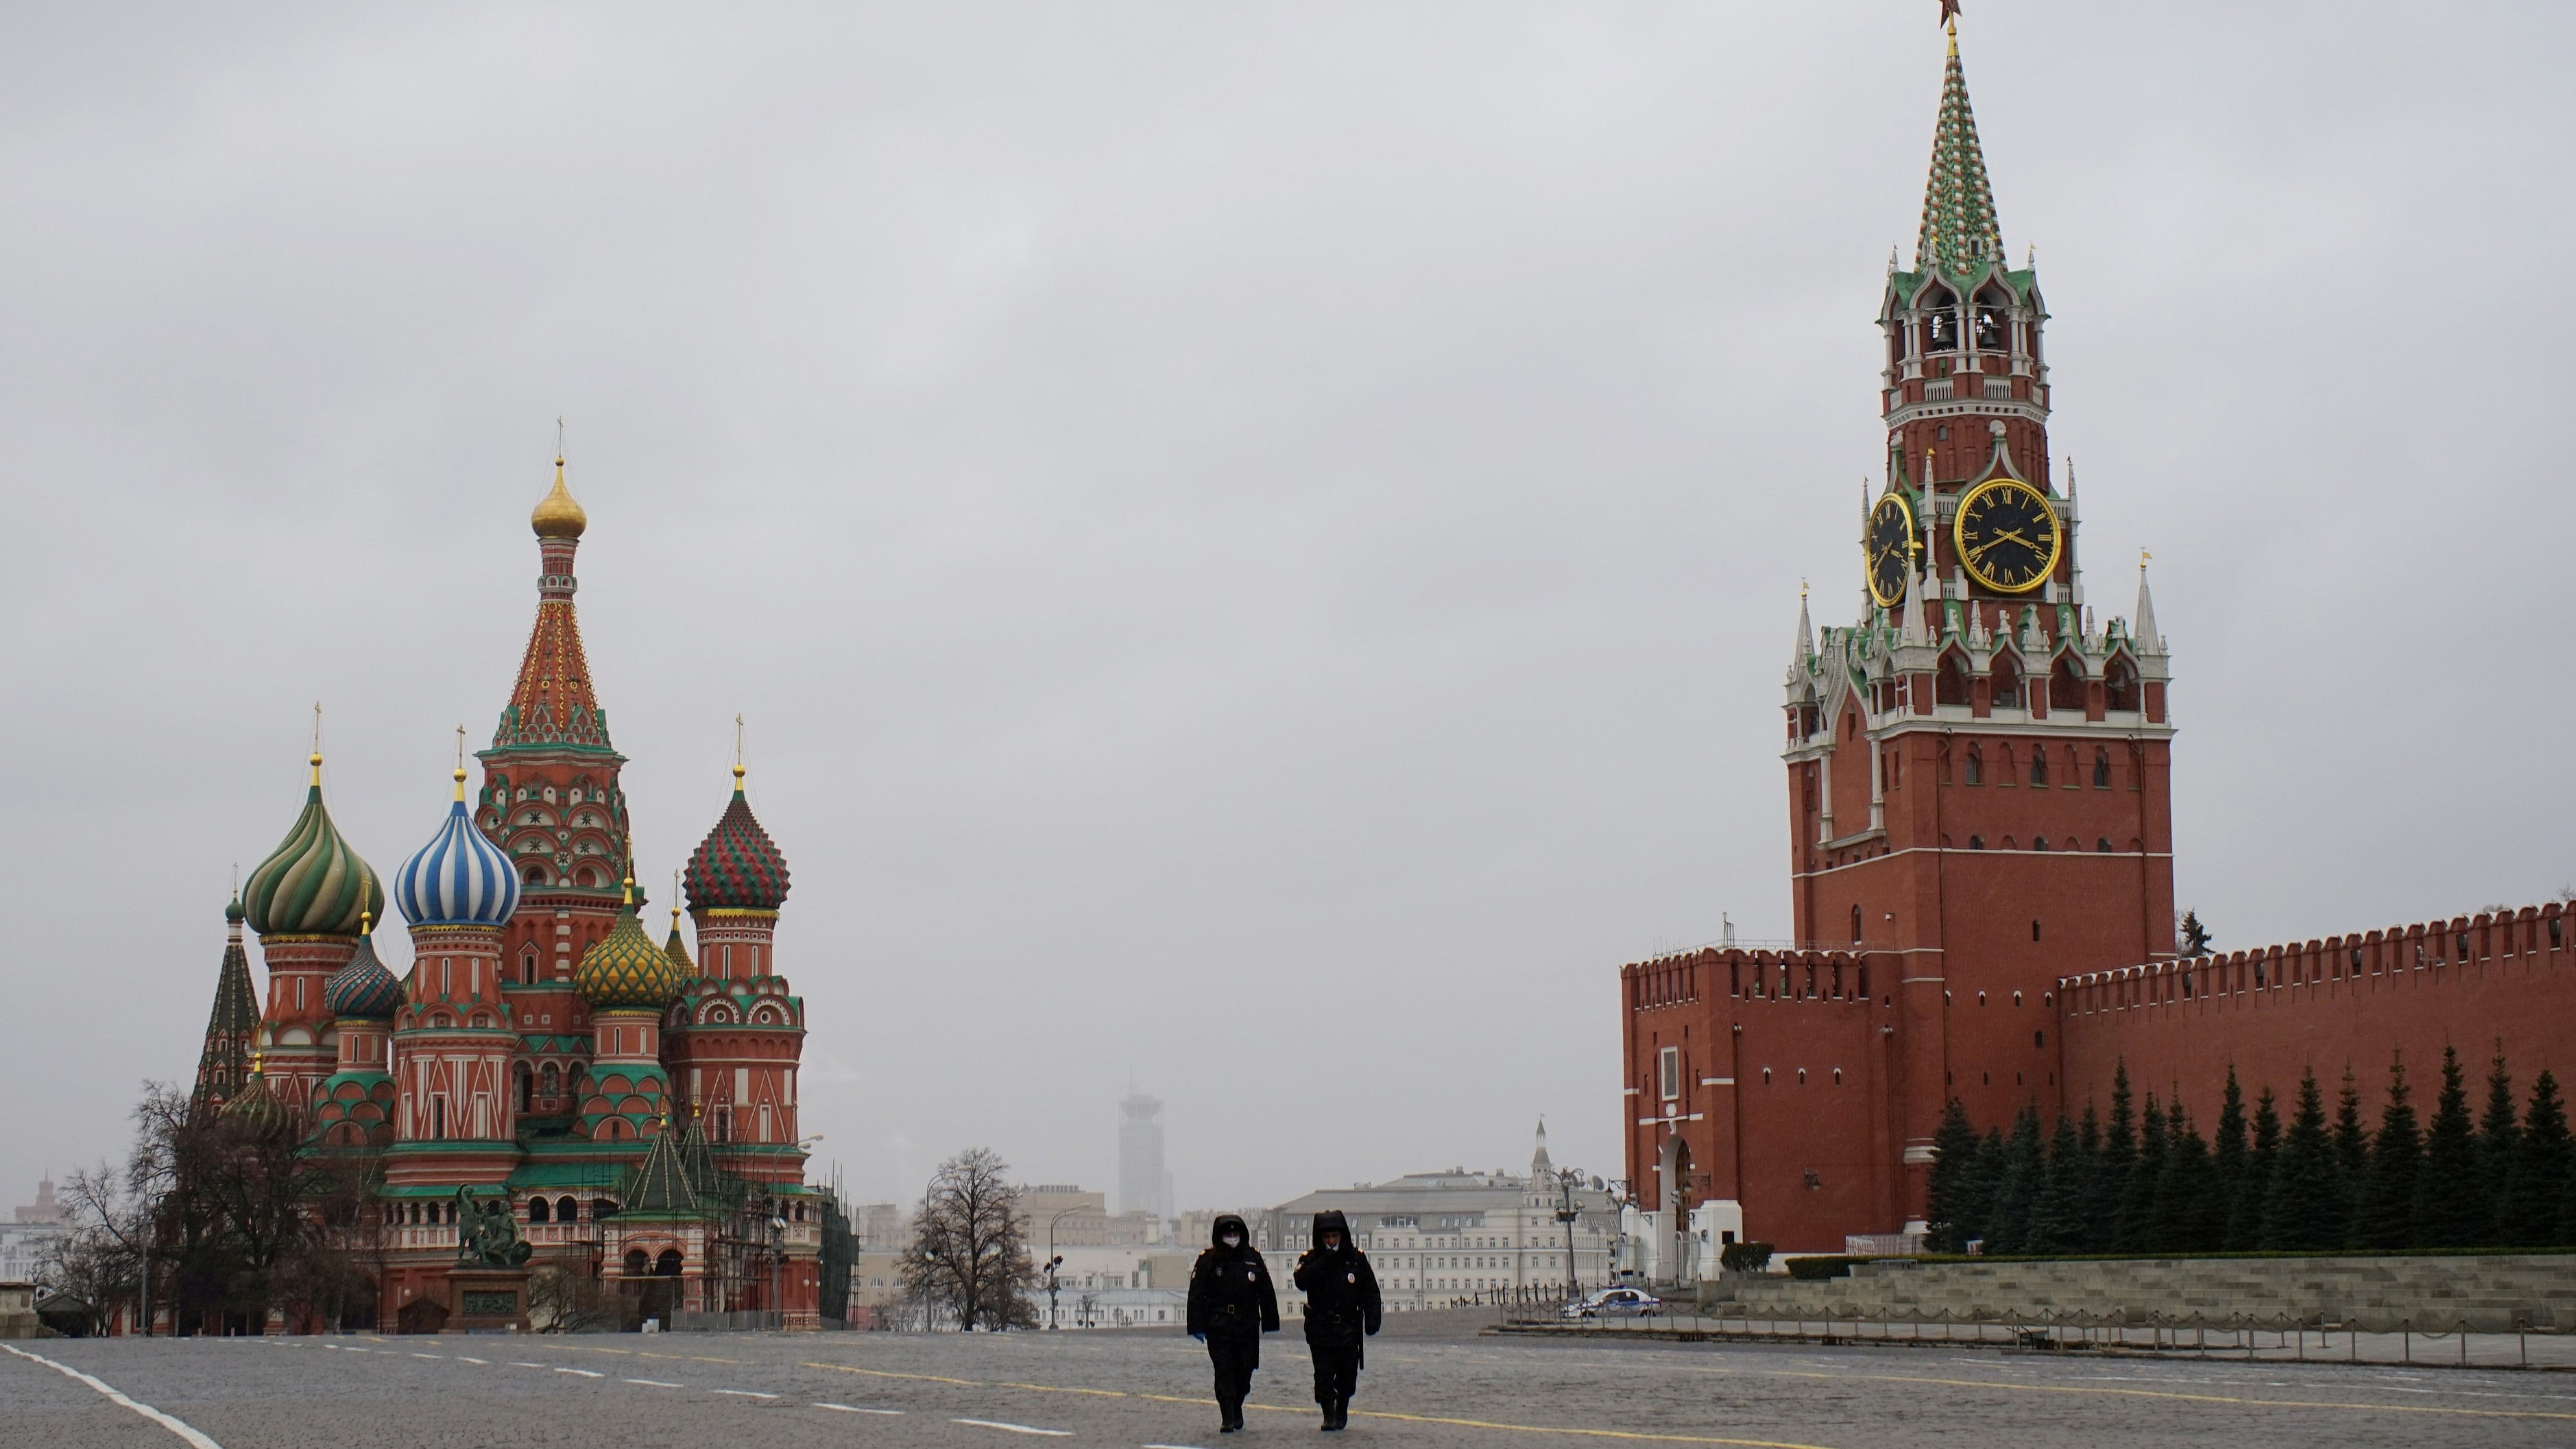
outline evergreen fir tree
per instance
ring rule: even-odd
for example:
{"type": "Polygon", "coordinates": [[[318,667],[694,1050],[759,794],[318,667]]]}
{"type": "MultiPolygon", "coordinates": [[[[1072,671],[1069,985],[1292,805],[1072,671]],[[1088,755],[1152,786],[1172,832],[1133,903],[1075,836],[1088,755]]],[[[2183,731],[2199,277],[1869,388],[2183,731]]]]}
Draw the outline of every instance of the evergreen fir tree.
{"type": "Polygon", "coordinates": [[[2108,1124],[2105,1129],[2098,1170],[2093,1174],[2087,1195],[2085,1249],[2089,1252],[2111,1252],[2119,1249],[2129,1181],[2136,1170],[2140,1150],[2130,1081],[2123,1060],[2116,1063],[2108,1124]]]}
{"type": "Polygon", "coordinates": [[[2521,1153],[2500,1220],[2505,1229],[2505,1241],[2516,1246],[2555,1246],[2576,1244],[2576,1222],[2568,1219],[2564,1200],[2576,1187],[2576,1165],[2572,1165],[2568,1116],[2552,1073],[2544,1069],[2534,1081],[2532,1097],[2521,1127],[2521,1153]]]}
{"type": "Polygon", "coordinates": [[[2380,1251],[2401,1251],[2413,1245],[2415,1188],[2422,1164],[2422,1140],[2401,1057],[2393,1057],[2387,1099],[2378,1131],[2372,1136],[2366,1177],[2359,1197],[2355,1237],[2357,1246],[2380,1251]]]}
{"type": "Polygon", "coordinates": [[[2426,1135],[2423,1161],[2417,1177],[2411,1247],[2474,1247],[2486,1243],[2491,1227],[2491,1213],[2482,1179],[2482,1161],[2464,1082],[2464,1072],[2455,1049],[2446,1045],[2442,1062],[2442,1085],[2426,1135]]]}
{"type": "Polygon", "coordinates": [[[2369,1139],[2361,1119],[2360,1094],[2353,1069],[2348,1062],[2340,1085],[2335,1128],[2332,1141],[2336,1171],[2334,1181],[2337,1203],[2336,1220],[2341,1228],[2336,1240],[2349,1249],[2360,1247],[2360,1198],[2368,1179],[2369,1139]]]}
{"type": "Polygon", "coordinates": [[[2211,1247],[2234,1246],[2224,1241],[2240,1202],[2251,1196],[2247,1188],[2249,1142],[2241,1088],[2235,1066],[2229,1064],[2214,1141],[2211,1145],[2214,1187],[2219,1199],[2218,1210],[2222,1241],[2211,1247]]]}
{"type": "Polygon", "coordinates": [[[2079,1168],[2070,1185],[2074,1200],[2071,1227],[2061,1251],[2074,1253],[2099,1251],[2108,1246],[2101,1229],[2106,1219],[2097,1209],[2105,1169],[2105,1151],[2102,1127],[2094,1105],[2088,1099],[2078,1130],[2079,1168]]]}
{"type": "Polygon", "coordinates": [[[2487,1079],[2488,1100],[2479,1125],[2478,1146],[2481,1164],[2481,1201],[2486,1211],[2484,1242],[2496,1246],[2510,1243],[2505,1218],[2521,1156],[2522,1133],[2508,1065],[2499,1039],[2487,1079]]]}
{"type": "Polygon", "coordinates": [[[2166,1116],[2151,1091],[2142,1114],[2135,1161],[2128,1171],[2122,1190],[2115,1249],[2127,1253],[2152,1251],[2154,1238],[2153,1218],[2166,1148],[2166,1116]]]}
{"type": "Polygon", "coordinates": [[[1969,1220],[1972,1196],[1971,1188],[1977,1173],[1976,1157],[1981,1144],[1960,1100],[1953,1098],[1947,1106],[1935,1136],[1935,1155],[1927,1180],[1927,1250],[1937,1253],[1961,1254],[1978,1224],[1969,1220]]]}
{"type": "Polygon", "coordinates": [[[2226,1216],[2211,1149],[2178,1102],[2168,1116],[2166,1144],[2150,1232],[2154,1252],[2179,1254],[2215,1251],[2223,1244],[2226,1216]]]}
{"type": "Polygon", "coordinates": [[[2025,1251],[2034,1255],[2055,1255],[2075,1251],[2081,1239],[2081,1212],[2087,1180],[2093,1169],[2093,1161],[2073,1118],[2060,1114],[2050,1143],[2042,1189],[2032,1213],[2031,1228],[2025,1251]]]}
{"type": "Polygon", "coordinates": [[[2229,1251],[2249,1251],[2264,1247],[2264,1225],[2281,1146],[2282,1128],[2273,1091],[2267,1084],[2259,1093],[2253,1121],[2252,1144],[2243,1173],[2243,1181],[2233,1203],[2225,1239],[2229,1251]]]}
{"type": "Polygon", "coordinates": [[[1976,1159],[1976,1170],[1970,1182],[1970,1210],[1975,1229],[1969,1238],[1981,1243],[1980,1252],[1990,1252],[1998,1200],[2009,1164],[2007,1142],[2000,1128],[1990,1128],[1981,1140],[1976,1159]]]}
{"type": "Polygon", "coordinates": [[[2026,1105],[2016,1116],[2013,1132],[2005,1148],[2003,1170],[1998,1180],[1994,1209],[1988,1228],[1985,1252],[1990,1255],[2016,1255],[2026,1252],[2032,1215],[2044,1185],[2046,1158],[2036,1105],[2026,1105]]]}
{"type": "Polygon", "coordinates": [[[2312,1068],[2303,1074],[2297,1107],[2270,1175],[2260,1248],[2277,1251],[2319,1251],[2340,1247],[2347,1241],[2339,1169],[2316,1077],[2312,1068]]]}

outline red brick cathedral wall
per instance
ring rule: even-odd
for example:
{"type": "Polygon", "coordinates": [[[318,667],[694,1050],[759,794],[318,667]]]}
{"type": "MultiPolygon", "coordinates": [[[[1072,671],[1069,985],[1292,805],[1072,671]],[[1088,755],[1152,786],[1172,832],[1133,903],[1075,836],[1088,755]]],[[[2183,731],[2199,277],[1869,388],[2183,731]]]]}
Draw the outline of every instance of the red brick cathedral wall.
{"type": "Polygon", "coordinates": [[[2313,1068],[2331,1106],[2347,1065],[2361,1087],[2366,1121],[2377,1122],[2393,1054],[2402,1051],[2419,1116],[2432,1109],[2442,1048],[2452,1045],[2463,1058],[2477,1111],[2489,1059],[2501,1047],[2523,1102],[2540,1070],[2552,1071],[2563,1086],[2576,1085],[2576,914],[2557,903],[2492,917],[2485,915],[2066,978],[2057,990],[2067,1112],[2107,1108],[2114,1071],[2125,1061],[2134,1092],[2180,1097],[2206,1131],[2215,1119],[2227,1071],[2233,1065],[2249,1100],[2268,1084],[2290,1114],[2301,1074],[2313,1068]]]}

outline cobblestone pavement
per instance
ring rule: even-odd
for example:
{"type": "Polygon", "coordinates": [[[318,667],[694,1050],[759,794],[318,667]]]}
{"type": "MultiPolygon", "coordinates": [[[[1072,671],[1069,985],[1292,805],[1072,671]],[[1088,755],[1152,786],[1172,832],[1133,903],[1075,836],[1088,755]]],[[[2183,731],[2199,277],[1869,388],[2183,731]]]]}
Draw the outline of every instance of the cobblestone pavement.
{"type": "MultiPolygon", "coordinates": [[[[1292,1334],[1267,1339],[1247,1434],[1217,1439],[1203,1351],[1176,1335],[733,1335],[22,1341],[0,1357],[0,1446],[396,1449],[473,1446],[923,1445],[1004,1448],[1035,1436],[1130,1448],[1316,1441],[1305,1350],[1292,1334]],[[106,1395],[101,1386],[168,1417],[160,1423],[106,1395]],[[22,1352],[91,1376],[87,1383],[22,1352]]],[[[2217,1445],[2576,1444],[2576,1375],[2494,1370],[2068,1359],[1959,1350],[1492,1339],[1462,1328],[1448,1336],[1414,1330],[1373,1340],[1348,1440],[1426,1446],[1657,1443],[1806,1446],[2217,1445]]]]}

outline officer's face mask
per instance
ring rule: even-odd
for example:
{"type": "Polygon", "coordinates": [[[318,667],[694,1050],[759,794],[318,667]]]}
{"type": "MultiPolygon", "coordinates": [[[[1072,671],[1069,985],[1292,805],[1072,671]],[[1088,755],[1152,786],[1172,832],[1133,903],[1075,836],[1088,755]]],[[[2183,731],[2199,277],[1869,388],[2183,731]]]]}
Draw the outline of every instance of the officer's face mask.
{"type": "Polygon", "coordinates": [[[1222,1245],[1229,1248],[1240,1246],[1242,1239],[1238,1234],[1228,1233],[1221,1236],[1219,1240],[1222,1245]]]}
{"type": "Polygon", "coordinates": [[[1342,1243],[1342,1235],[1337,1231],[1328,1231],[1323,1237],[1323,1246],[1329,1250],[1338,1250],[1342,1243]]]}

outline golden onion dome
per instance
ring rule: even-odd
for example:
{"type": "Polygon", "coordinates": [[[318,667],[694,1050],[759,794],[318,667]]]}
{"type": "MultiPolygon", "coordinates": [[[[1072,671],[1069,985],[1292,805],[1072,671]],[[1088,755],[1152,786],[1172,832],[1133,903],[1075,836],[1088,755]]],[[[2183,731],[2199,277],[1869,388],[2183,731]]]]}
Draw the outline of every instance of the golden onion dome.
{"type": "Polygon", "coordinates": [[[595,1009],[638,1009],[658,1011],[678,997],[685,981],[681,970],[663,948],[652,943],[641,926],[631,880],[625,881],[626,903],[612,930],[585,952],[572,978],[577,992],[595,1009]]]}
{"type": "Polygon", "coordinates": [[[531,513],[531,527],[539,538],[579,539],[586,527],[586,512],[569,492],[564,476],[564,459],[559,455],[556,460],[556,473],[552,488],[531,513]]]}

